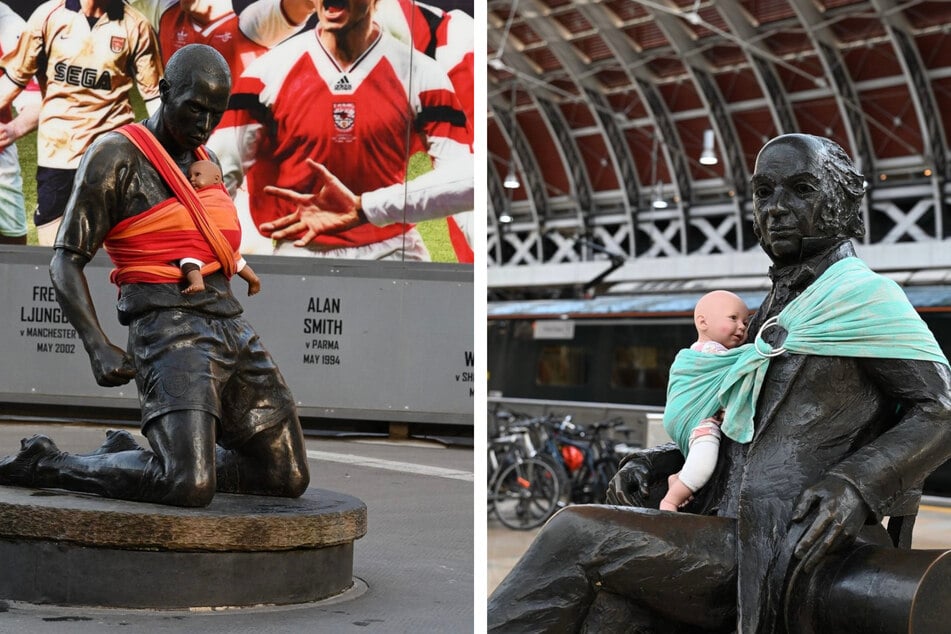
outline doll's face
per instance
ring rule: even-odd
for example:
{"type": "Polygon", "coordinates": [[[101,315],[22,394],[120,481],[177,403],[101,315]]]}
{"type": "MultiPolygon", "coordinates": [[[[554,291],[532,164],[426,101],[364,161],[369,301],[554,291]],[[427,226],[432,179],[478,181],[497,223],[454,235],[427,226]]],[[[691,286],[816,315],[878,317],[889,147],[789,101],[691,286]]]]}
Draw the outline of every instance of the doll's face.
{"type": "Polygon", "coordinates": [[[188,177],[193,187],[197,188],[222,182],[221,172],[215,164],[210,161],[195,161],[189,168],[188,177]]]}

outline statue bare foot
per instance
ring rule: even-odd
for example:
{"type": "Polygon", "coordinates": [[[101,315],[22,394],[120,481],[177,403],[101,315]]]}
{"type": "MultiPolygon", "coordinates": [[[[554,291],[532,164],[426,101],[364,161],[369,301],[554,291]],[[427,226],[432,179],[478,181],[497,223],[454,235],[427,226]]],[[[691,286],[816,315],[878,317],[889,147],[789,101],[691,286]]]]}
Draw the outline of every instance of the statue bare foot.
{"type": "Polygon", "coordinates": [[[36,481],[36,471],[39,461],[44,458],[56,456],[61,453],[59,449],[49,437],[42,435],[35,435],[31,438],[21,440],[21,448],[18,453],[0,460],[0,484],[19,486],[34,486],[36,481]]]}
{"type": "Polygon", "coordinates": [[[129,432],[125,430],[108,430],[106,433],[106,439],[101,446],[92,452],[84,455],[97,455],[143,449],[129,432]]]}

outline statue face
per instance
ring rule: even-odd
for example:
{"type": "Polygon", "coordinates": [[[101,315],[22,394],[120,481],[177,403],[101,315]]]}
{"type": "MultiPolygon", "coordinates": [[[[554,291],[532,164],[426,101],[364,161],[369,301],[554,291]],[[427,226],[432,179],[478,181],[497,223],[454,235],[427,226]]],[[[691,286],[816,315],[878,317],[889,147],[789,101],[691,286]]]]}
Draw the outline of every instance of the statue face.
{"type": "Polygon", "coordinates": [[[163,108],[163,117],[166,129],[181,150],[191,151],[206,143],[211,133],[220,121],[227,106],[230,87],[227,82],[215,81],[211,74],[195,73],[191,76],[190,81],[179,86],[165,84],[162,92],[163,108]]]}
{"type": "Polygon", "coordinates": [[[827,205],[826,194],[821,182],[822,170],[817,158],[818,150],[809,141],[799,137],[779,139],[767,145],[758,156],[752,181],[754,220],[761,244],[766,252],[778,263],[791,263],[800,260],[803,238],[823,236],[818,225],[818,211],[827,205]]]}

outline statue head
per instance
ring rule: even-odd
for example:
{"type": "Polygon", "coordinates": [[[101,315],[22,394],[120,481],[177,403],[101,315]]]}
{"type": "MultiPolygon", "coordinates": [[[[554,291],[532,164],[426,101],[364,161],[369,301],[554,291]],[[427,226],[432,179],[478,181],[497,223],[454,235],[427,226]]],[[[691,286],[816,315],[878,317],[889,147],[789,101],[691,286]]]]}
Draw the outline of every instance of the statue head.
{"type": "Polygon", "coordinates": [[[802,134],[788,134],[771,139],[758,154],[752,178],[754,233],[767,254],[779,264],[795,263],[812,254],[812,246],[831,244],[842,239],[862,237],[866,231],[861,213],[861,200],[865,193],[865,181],[841,147],[827,138],[802,134]]]}
{"type": "Polygon", "coordinates": [[[231,85],[230,69],[224,57],[212,47],[200,44],[191,44],[180,49],[171,56],[159,85],[162,104],[158,113],[161,127],[165,135],[175,147],[169,148],[173,153],[177,151],[190,151],[207,142],[211,133],[220,121],[227,107],[231,85]]]}

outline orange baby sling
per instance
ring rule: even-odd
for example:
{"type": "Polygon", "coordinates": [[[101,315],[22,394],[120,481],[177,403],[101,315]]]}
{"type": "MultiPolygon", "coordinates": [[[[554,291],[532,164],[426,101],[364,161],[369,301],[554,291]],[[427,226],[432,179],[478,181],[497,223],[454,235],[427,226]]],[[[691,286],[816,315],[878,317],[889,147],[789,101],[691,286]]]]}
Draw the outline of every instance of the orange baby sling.
{"type": "MultiPolygon", "coordinates": [[[[240,240],[240,228],[233,203],[222,185],[206,187],[196,192],[178,166],[148,129],[140,124],[130,124],[117,129],[141,151],[174,193],[174,198],[163,201],[147,211],[119,222],[105,237],[104,247],[116,266],[109,279],[116,284],[133,283],[169,283],[181,279],[181,269],[174,263],[184,257],[192,257],[206,262],[201,271],[203,276],[220,269],[229,279],[235,274],[240,240]]],[[[198,159],[206,160],[210,157],[203,146],[194,151],[198,159]]]]}

